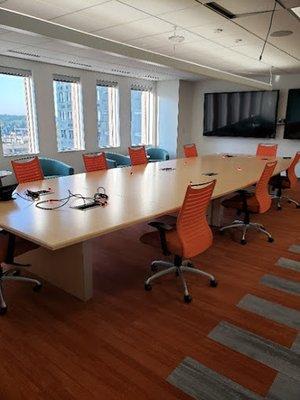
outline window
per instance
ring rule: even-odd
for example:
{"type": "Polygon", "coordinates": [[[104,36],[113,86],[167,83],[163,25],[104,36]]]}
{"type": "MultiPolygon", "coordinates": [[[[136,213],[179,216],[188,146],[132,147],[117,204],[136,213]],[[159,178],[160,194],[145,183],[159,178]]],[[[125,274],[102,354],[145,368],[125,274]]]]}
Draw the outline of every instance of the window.
{"type": "Polygon", "coordinates": [[[82,118],[81,92],[79,79],[66,77],[55,77],[53,82],[54,92],[55,116],[58,151],[71,151],[84,149],[83,123],[82,118]],[[70,132],[67,136],[66,132],[70,132]]]}
{"type": "Polygon", "coordinates": [[[0,103],[0,128],[3,153],[4,156],[9,156],[29,154],[36,154],[38,150],[37,130],[36,123],[34,103],[33,87],[31,75],[30,71],[21,71],[0,69],[0,84],[2,96],[0,103]]]}
{"type": "Polygon", "coordinates": [[[98,144],[100,148],[109,147],[118,147],[120,143],[119,136],[118,106],[118,90],[116,82],[99,82],[96,87],[97,93],[96,92],[97,100],[97,130],[98,144]]]}
{"type": "Polygon", "coordinates": [[[145,88],[137,86],[133,86],[131,89],[131,142],[133,146],[140,145],[146,145],[154,143],[153,121],[153,95],[150,88],[145,88]]]}

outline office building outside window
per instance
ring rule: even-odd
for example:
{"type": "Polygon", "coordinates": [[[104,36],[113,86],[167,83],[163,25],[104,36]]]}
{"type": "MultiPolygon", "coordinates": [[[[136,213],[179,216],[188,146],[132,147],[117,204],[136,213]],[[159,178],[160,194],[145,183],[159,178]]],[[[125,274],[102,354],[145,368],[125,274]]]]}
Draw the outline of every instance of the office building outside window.
{"type": "Polygon", "coordinates": [[[100,81],[102,82],[98,82],[96,89],[97,93],[97,133],[98,145],[100,148],[111,147],[117,147],[120,145],[119,128],[119,117],[118,96],[118,92],[117,83],[113,82],[104,82],[100,81]]]}
{"type": "Polygon", "coordinates": [[[150,88],[145,88],[141,86],[132,86],[131,91],[131,143],[133,146],[154,144],[154,135],[153,112],[153,94],[150,88]]]}
{"type": "Polygon", "coordinates": [[[84,150],[84,145],[83,125],[82,116],[82,108],[80,84],[79,79],[75,78],[63,77],[58,76],[54,78],[53,86],[54,90],[55,116],[58,152],[69,151],[84,150]]]}
{"type": "Polygon", "coordinates": [[[34,96],[32,79],[30,71],[22,71],[4,68],[0,70],[0,84],[2,96],[0,103],[0,127],[3,155],[10,156],[32,154],[38,153],[37,127],[35,113],[34,96]]]}

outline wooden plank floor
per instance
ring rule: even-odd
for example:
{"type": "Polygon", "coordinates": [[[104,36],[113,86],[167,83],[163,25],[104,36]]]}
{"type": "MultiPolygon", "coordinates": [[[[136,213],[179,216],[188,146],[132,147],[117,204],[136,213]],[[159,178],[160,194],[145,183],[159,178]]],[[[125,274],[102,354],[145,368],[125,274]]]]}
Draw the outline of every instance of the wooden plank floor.
{"type": "Polygon", "coordinates": [[[143,290],[143,279],[149,272],[149,262],[154,259],[162,259],[159,251],[139,242],[139,236],[148,229],[144,224],[108,235],[96,240],[93,251],[94,267],[95,297],[85,304],[48,284],[40,294],[33,293],[27,285],[12,283],[6,285],[5,295],[9,308],[8,314],[0,319],[0,400],[37,399],[129,399],[147,399],[182,400],[190,398],[166,382],[166,378],[185,356],[189,356],[255,392],[262,395],[266,394],[276,374],[272,369],[246,357],[207,338],[208,333],[223,319],[283,345],[291,347],[297,331],[235,307],[244,294],[250,293],[295,309],[300,309],[298,297],[261,285],[258,280],[267,273],[300,282],[300,273],[279,267],[274,264],[280,256],[300,261],[299,255],[288,252],[289,245],[300,243],[300,211],[287,204],[281,212],[273,209],[269,213],[257,217],[274,235],[275,243],[267,243],[264,236],[254,233],[249,235],[249,243],[245,247],[234,241],[228,233],[223,236],[216,234],[213,248],[197,258],[197,264],[205,270],[215,274],[219,282],[218,289],[210,288],[206,280],[193,276],[186,276],[194,301],[189,305],[183,304],[180,283],[172,275],[155,284],[151,293],[143,290]]]}

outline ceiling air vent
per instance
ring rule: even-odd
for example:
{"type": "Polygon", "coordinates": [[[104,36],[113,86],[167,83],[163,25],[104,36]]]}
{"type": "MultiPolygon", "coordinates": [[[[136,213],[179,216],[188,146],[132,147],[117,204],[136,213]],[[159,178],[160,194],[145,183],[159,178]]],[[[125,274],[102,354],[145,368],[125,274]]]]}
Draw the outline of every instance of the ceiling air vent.
{"type": "Polygon", "coordinates": [[[129,75],[132,73],[128,71],[115,68],[112,68],[111,71],[122,74],[129,75]]]}
{"type": "Polygon", "coordinates": [[[217,12],[219,14],[228,19],[232,19],[236,18],[236,15],[231,12],[218,4],[219,3],[213,2],[209,2],[205,4],[204,5],[213,11],[217,12]]]}
{"type": "Polygon", "coordinates": [[[75,65],[79,66],[84,67],[92,68],[92,65],[78,62],[72,61],[68,61],[69,64],[75,65]]]}
{"type": "Polygon", "coordinates": [[[26,52],[15,50],[10,49],[9,51],[8,49],[8,52],[17,54],[27,56],[38,58],[40,58],[40,55],[33,53],[26,52]]]}

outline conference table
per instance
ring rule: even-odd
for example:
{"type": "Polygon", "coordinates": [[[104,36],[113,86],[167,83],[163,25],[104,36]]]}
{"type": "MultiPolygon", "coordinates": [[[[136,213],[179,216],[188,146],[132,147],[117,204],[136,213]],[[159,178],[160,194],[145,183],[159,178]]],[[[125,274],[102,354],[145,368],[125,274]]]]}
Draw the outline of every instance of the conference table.
{"type": "MultiPolygon", "coordinates": [[[[66,205],[56,210],[45,210],[37,208],[34,203],[17,196],[14,201],[0,202],[0,226],[7,231],[40,245],[40,247],[18,258],[19,262],[30,262],[32,272],[80,299],[85,301],[91,298],[93,293],[92,248],[92,239],[113,231],[117,230],[170,213],[176,212],[182,204],[187,186],[191,183],[202,183],[217,179],[212,199],[212,208],[214,215],[220,207],[220,200],[237,190],[251,186],[257,182],[266,163],[273,160],[255,156],[239,155],[230,157],[220,154],[214,154],[190,158],[182,158],[130,167],[110,169],[106,171],[91,172],[21,184],[17,187],[17,192],[23,196],[26,189],[39,190],[51,188],[52,194],[42,196],[42,200],[66,197],[69,189],[72,193],[79,193],[84,196],[93,196],[99,186],[104,187],[109,197],[108,205],[104,207],[97,207],[82,211],[69,207],[80,204],[80,200],[73,199],[66,205]]],[[[274,174],[285,171],[291,163],[290,159],[277,158],[277,164],[274,174]]]]}

